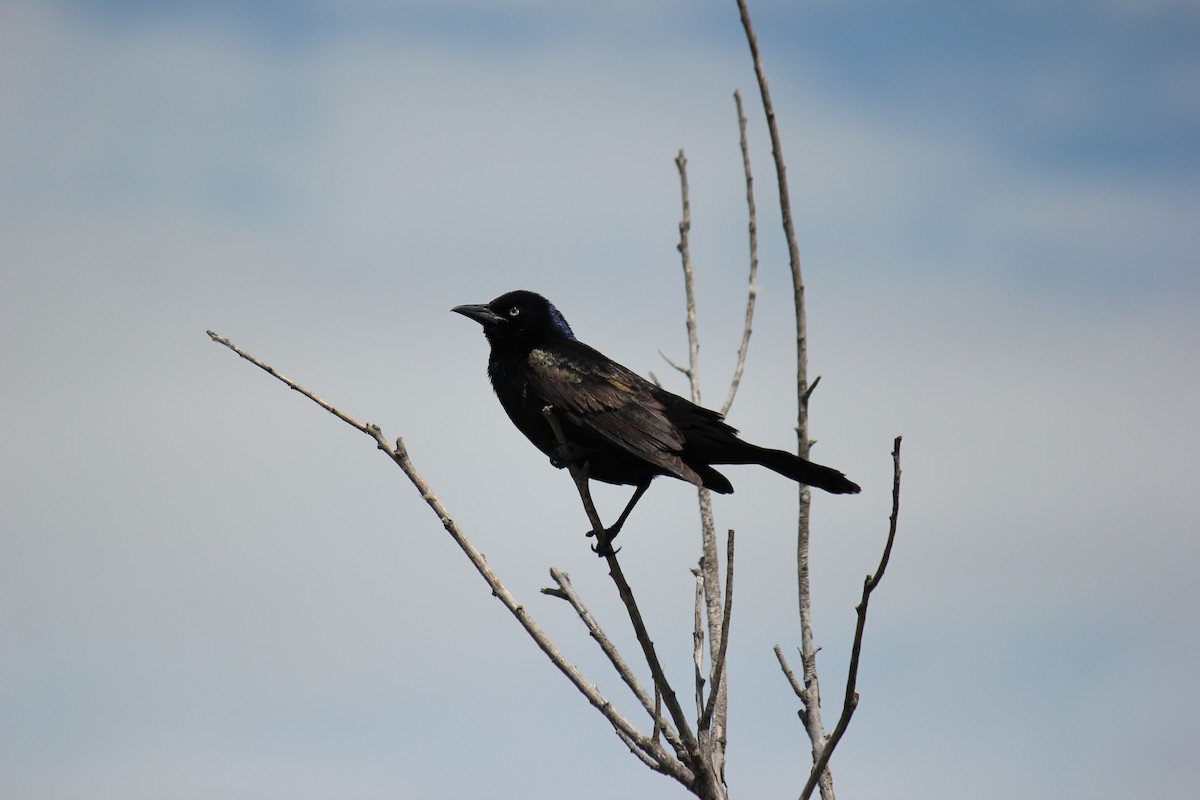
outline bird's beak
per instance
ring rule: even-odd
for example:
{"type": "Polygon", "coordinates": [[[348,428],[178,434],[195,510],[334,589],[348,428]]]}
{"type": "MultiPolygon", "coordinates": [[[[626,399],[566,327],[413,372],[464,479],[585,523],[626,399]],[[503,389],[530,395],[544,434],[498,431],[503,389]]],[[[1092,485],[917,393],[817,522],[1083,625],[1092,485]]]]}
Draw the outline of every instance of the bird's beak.
{"type": "Polygon", "coordinates": [[[482,304],[459,305],[451,309],[453,313],[458,313],[476,321],[485,327],[489,327],[503,320],[503,318],[492,311],[487,305],[482,304]]]}

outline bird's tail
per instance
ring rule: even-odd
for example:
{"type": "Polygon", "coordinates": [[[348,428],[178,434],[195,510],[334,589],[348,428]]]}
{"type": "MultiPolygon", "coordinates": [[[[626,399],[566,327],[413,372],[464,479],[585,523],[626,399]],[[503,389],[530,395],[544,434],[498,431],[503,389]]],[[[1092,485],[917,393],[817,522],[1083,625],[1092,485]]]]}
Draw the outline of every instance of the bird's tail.
{"type": "Polygon", "coordinates": [[[786,451],[763,448],[754,446],[754,463],[758,463],[784,476],[801,483],[821,489],[834,494],[858,494],[862,489],[838,470],[814,463],[786,451]]]}

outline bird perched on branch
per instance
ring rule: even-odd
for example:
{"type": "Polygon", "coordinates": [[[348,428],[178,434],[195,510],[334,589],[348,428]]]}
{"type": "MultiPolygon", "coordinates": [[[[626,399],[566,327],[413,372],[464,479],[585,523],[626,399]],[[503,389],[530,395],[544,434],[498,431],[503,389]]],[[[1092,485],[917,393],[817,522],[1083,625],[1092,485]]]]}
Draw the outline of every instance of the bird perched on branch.
{"type": "Polygon", "coordinates": [[[814,463],[786,451],[760,447],[741,440],[719,413],[699,406],[652,383],[576,339],[564,316],[546,298],[529,291],[511,291],[486,304],[456,306],[451,310],[479,322],[491,347],[487,372],[501,404],[516,427],[559,468],[571,462],[586,466],[588,478],[637,488],[615,525],[602,532],[602,546],[616,535],[654,477],[664,474],[722,494],[734,492],[729,480],[711,466],[715,464],[759,464],[793,480],[837,494],[857,494],[861,488],[837,470],[814,463]],[[558,420],[568,445],[564,451],[544,411],[548,405],[558,420]]]}

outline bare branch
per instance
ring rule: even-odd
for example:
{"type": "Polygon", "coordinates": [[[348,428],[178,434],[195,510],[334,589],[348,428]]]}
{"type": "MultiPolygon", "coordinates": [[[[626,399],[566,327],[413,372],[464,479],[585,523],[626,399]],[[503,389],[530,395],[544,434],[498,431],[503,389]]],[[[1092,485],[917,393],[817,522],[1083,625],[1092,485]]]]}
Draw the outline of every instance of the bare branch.
{"type": "Polygon", "coordinates": [[[686,320],[689,348],[689,367],[685,372],[690,379],[691,402],[700,404],[700,388],[698,378],[699,341],[696,328],[696,311],[694,291],[694,274],[690,256],[689,237],[691,223],[687,173],[687,162],[684,152],[681,148],[675,160],[680,177],[682,201],[682,218],[679,224],[680,238],[677,248],[680,252],[685,279],[686,311],[686,320]]]}
{"type": "MultiPolygon", "coordinates": [[[[808,457],[811,444],[808,434],[807,329],[804,285],[780,135],[756,38],[745,0],[736,0],[753,62],[772,147],[783,227],[788,249],[793,288],[796,340],[797,446],[800,457],[808,457]]],[[[801,699],[806,709],[804,716],[806,731],[812,744],[814,763],[818,760],[824,746],[825,736],[821,717],[819,684],[816,667],[816,651],[812,630],[809,556],[811,495],[807,487],[800,486],[797,526],[797,555],[798,601],[801,626],[801,653],[804,690],[801,699]]],[[[827,768],[820,775],[820,788],[824,800],[835,800],[831,775],[827,768]]]]}
{"type": "Polygon", "coordinates": [[[804,403],[806,407],[808,403],[820,382],[821,376],[818,375],[811,383],[808,387],[803,397],[804,403]]]}
{"type": "Polygon", "coordinates": [[[290,388],[308,398],[324,409],[358,430],[368,435],[374,436],[370,426],[359,422],[340,411],[308,390],[279,373],[272,367],[266,364],[234,345],[229,340],[218,335],[213,330],[207,330],[207,334],[213,341],[226,347],[244,359],[248,361],[282,382],[290,388]]]}
{"type": "MultiPolygon", "coordinates": [[[[698,404],[701,400],[699,373],[699,344],[696,316],[694,284],[695,279],[688,240],[691,224],[689,194],[685,153],[680,149],[676,162],[680,177],[682,211],[678,249],[680,253],[684,277],[686,320],[689,350],[689,367],[685,370],[675,366],[688,377],[691,401],[698,404]]],[[[700,561],[709,631],[710,659],[716,661],[718,644],[725,621],[722,614],[719,565],[716,550],[715,526],[710,491],[700,487],[698,497],[701,520],[702,554],[700,561]]],[[[723,775],[725,721],[727,702],[724,682],[714,686],[717,699],[715,725],[718,736],[705,738],[705,751],[711,756],[714,773],[723,775]]],[[[702,683],[702,667],[697,665],[697,682],[702,683]]],[[[697,694],[698,714],[702,716],[701,696],[697,694]]]]}
{"type": "Polygon", "coordinates": [[[617,730],[616,732],[618,736],[626,745],[632,754],[640,760],[645,765],[651,769],[658,772],[663,772],[662,767],[655,761],[641,750],[636,743],[621,731],[617,730]]]}
{"type": "MultiPolygon", "coordinates": [[[[705,681],[703,669],[703,655],[704,631],[702,610],[703,604],[703,575],[704,563],[701,557],[699,569],[694,567],[691,571],[695,578],[694,624],[693,633],[693,653],[695,688],[696,715],[698,720],[703,720],[704,700],[704,689],[705,681]]],[[[700,725],[700,730],[705,727],[700,725]]]]}
{"type": "MultiPolygon", "coordinates": [[[[737,0],[740,15],[751,53],[771,142],[780,201],[782,221],[789,254],[789,260],[793,282],[797,345],[797,398],[805,398],[807,387],[806,316],[800,256],[790,203],[790,197],[780,137],[766,77],[762,64],[757,42],[745,0],[737,0]]],[[[809,446],[807,439],[807,409],[802,401],[798,410],[799,455],[807,458],[809,446]]]]}
{"type": "Polygon", "coordinates": [[[856,607],[857,621],[852,648],[842,712],[834,729],[827,739],[820,755],[814,764],[808,780],[800,796],[804,800],[810,797],[818,777],[823,771],[844,733],[857,706],[859,699],[856,687],[863,638],[870,596],[881,580],[888,564],[896,535],[900,496],[900,451],[902,436],[894,439],[893,466],[892,510],[890,517],[888,537],[875,574],[866,576],[860,602],[856,607]]]}
{"type": "MultiPolygon", "coordinates": [[[[659,354],[667,364],[682,374],[688,377],[690,382],[692,378],[693,373],[692,369],[678,365],[668,356],[661,350],[659,350],[659,354]]],[[[654,383],[658,383],[656,379],[654,383]]]]}
{"type": "Polygon", "coordinates": [[[590,635],[597,643],[613,665],[619,675],[654,721],[655,731],[662,730],[676,751],[683,751],[683,746],[674,730],[660,714],[655,701],[647,693],[611,641],[603,631],[594,617],[586,607],[567,574],[551,566],[550,573],[558,588],[545,588],[541,590],[543,594],[554,596],[567,601],[581,618],[590,635]]]}
{"type": "Polygon", "coordinates": [[[744,115],[740,91],[735,91],[734,95],[738,117],[740,146],[743,162],[748,210],[749,265],[748,293],[743,333],[737,356],[737,361],[726,399],[720,410],[723,415],[728,414],[737,393],[744,370],[752,329],[752,324],[757,294],[757,272],[758,268],[756,208],[753,190],[753,184],[746,131],[746,119],[744,115]]]}
{"type": "Polygon", "coordinates": [[[731,612],[733,595],[734,555],[735,534],[733,529],[728,529],[727,540],[726,581],[723,621],[719,650],[713,665],[711,678],[712,684],[708,701],[697,725],[700,730],[706,730],[710,725],[719,694],[725,669],[731,619],[731,612]]]}
{"type": "Polygon", "coordinates": [[[782,670],[784,673],[797,697],[803,700],[804,692],[803,688],[788,664],[783,654],[780,646],[777,643],[773,648],[782,670]]]}
{"type": "Polygon", "coordinates": [[[224,346],[312,401],[328,412],[375,440],[377,447],[399,466],[492,591],[549,659],[608,721],[623,740],[631,741],[654,760],[656,770],[672,777],[686,786],[694,785],[695,776],[692,770],[664,750],[658,741],[643,734],[561,653],[520,602],[510,593],[487,563],[485,558],[471,543],[412,462],[402,440],[397,439],[393,448],[378,426],[359,422],[211,330],[207,333],[213,341],[224,346]]]}
{"type": "Polygon", "coordinates": [[[654,727],[652,731],[651,738],[656,741],[662,730],[662,723],[659,721],[663,719],[661,712],[661,693],[657,685],[655,685],[654,709],[653,713],[654,723],[654,727]]]}

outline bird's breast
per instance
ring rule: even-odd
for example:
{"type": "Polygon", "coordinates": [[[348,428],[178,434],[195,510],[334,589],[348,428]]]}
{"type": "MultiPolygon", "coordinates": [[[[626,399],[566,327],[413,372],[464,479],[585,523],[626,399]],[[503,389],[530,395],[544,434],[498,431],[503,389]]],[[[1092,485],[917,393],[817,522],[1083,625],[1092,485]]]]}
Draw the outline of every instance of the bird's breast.
{"type": "Polygon", "coordinates": [[[524,365],[511,359],[496,359],[489,364],[489,376],[495,392],[505,412],[516,427],[542,452],[549,454],[554,450],[554,439],[552,431],[542,412],[547,402],[530,389],[524,365]]]}

